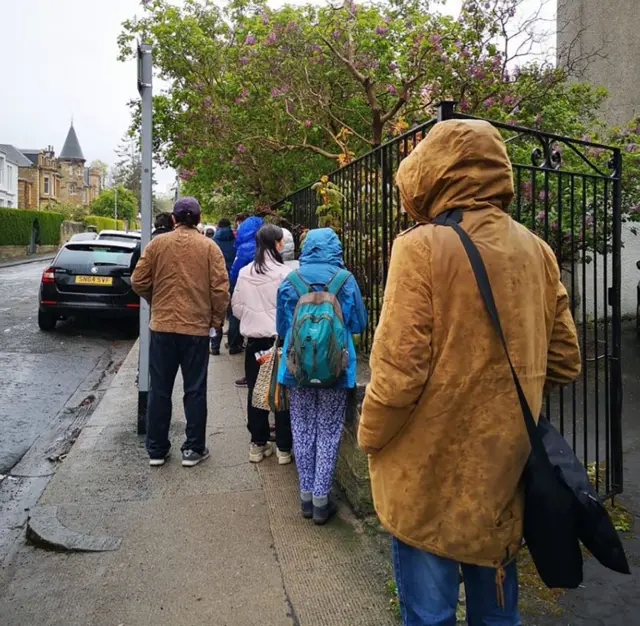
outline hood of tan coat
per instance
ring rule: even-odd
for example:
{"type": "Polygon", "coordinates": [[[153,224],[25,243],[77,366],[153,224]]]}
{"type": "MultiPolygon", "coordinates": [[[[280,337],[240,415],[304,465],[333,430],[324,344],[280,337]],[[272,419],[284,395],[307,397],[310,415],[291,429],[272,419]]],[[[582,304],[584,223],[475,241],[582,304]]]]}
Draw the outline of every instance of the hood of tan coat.
{"type": "Polygon", "coordinates": [[[413,219],[419,222],[427,222],[448,209],[457,208],[468,210],[487,208],[489,204],[505,211],[514,194],[511,164],[503,141],[498,131],[488,122],[477,120],[452,120],[436,124],[427,136],[399,166],[396,179],[404,208],[413,219]]]}

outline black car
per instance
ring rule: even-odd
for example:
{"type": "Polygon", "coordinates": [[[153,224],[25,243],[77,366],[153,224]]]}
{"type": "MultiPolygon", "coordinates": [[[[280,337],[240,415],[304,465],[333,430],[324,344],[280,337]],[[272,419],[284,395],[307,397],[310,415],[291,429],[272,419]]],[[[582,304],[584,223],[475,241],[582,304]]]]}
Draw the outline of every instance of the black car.
{"type": "Polygon", "coordinates": [[[51,266],[47,267],[42,276],[39,301],[38,324],[41,330],[53,330],[59,319],[79,315],[137,319],[139,315],[140,301],[131,286],[131,275],[139,256],[138,244],[134,241],[118,241],[95,240],[68,243],[61,248],[51,266]]]}

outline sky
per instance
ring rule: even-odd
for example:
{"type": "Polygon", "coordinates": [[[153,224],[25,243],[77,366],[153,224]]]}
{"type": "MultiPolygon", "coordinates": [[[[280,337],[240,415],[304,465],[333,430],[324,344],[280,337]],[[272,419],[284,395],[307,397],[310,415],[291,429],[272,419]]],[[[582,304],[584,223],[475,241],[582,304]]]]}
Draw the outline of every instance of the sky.
{"type": "MultiPolygon", "coordinates": [[[[88,162],[99,159],[113,165],[117,158],[115,151],[129,125],[131,115],[126,103],[137,96],[136,62],[118,62],[117,38],[124,20],[142,12],[139,0],[0,0],[3,26],[2,41],[5,54],[3,66],[4,78],[0,95],[0,143],[8,143],[23,149],[40,149],[52,144],[57,154],[61,150],[72,118],[85,157],[88,162]]],[[[161,170],[156,167],[154,172],[157,185],[156,192],[166,193],[173,182],[175,174],[172,170],[161,170]]],[[[447,0],[446,11],[455,14],[459,10],[462,0],[447,0]]],[[[538,6],[541,0],[525,0],[525,8],[538,6]]],[[[298,4],[305,0],[294,0],[298,4]]]]}

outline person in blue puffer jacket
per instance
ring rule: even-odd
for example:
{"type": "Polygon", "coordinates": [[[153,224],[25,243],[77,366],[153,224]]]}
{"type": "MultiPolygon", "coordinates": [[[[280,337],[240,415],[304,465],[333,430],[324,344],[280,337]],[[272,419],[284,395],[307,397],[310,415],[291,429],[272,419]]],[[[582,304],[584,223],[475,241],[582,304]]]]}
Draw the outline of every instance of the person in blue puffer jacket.
{"type": "MultiPolygon", "coordinates": [[[[255,216],[245,218],[243,213],[236,217],[238,224],[234,245],[236,253],[234,261],[229,271],[230,291],[232,296],[241,269],[253,262],[256,250],[256,235],[264,223],[263,219],[255,216]]],[[[231,313],[229,319],[229,354],[234,355],[242,352],[244,340],[239,331],[240,321],[231,313]]],[[[236,387],[247,387],[246,378],[241,378],[235,382],[236,387]]]]}
{"type": "MultiPolygon", "coordinates": [[[[348,365],[340,380],[332,388],[297,388],[296,378],[287,370],[285,357],[279,361],[278,381],[289,389],[289,399],[294,445],[294,451],[300,483],[302,514],[319,525],[326,523],[336,512],[335,504],[329,498],[347,404],[348,390],[356,386],[356,354],[352,335],[364,332],[367,322],[367,314],[355,276],[349,275],[337,295],[342,310],[345,327],[349,330],[348,345],[348,365]]],[[[309,231],[302,245],[298,272],[303,279],[317,291],[323,289],[340,269],[344,269],[341,241],[331,228],[321,228],[309,231]]],[[[284,338],[283,355],[287,353],[294,311],[300,296],[287,276],[278,290],[276,325],[279,337],[284,338]]]]}

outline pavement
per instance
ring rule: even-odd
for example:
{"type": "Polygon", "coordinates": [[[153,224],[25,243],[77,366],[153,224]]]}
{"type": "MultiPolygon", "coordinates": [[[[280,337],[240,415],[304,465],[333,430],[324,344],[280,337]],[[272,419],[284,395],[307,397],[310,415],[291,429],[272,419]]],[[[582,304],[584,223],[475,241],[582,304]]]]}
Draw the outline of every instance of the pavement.
{"type": "Polygon", "coordinates": [[[37,544],[17,542],[0,569],[0,623],[4,626],[121,626],[246,626],[261,625],[344,626],[349,625],[374,626],[395,624],[385,586],[390,575],[388,561],[376,542],[345,505],[328,526],[320,528],[300,516],[295,466],[279,466],[273,457],[256,466],[248,462],[249,437],[245,427],[246,391],[232,385],[243,373],[243,356],[211,358],[208,390],[209,412],[208,436],[211,458],[195,468],[181,468],[178,455],[184,429],[180,380],[176,385],[173,404],[174,418],[171,433],[174,455],[163,468],[150,468],[141,439],[136,435],[136,350],[132,351],[30,515],[31,540],[59,550],[42,550],[37,544]],[[104,549],[93,553],[67,550],[104,549]]]}
{"type": "MultiPolygon", "coordinates": [[[[256,466],[248,463],[248,434],[245,426],[246,392],[232,386],[243,371],[243,357],[222,356],[211,359],[208,391],[209,413],[208,438],[212,458],[192,469],[181,468],[178,451],[183,437],[181,382],[177,381],[173,401],[174,419],[171,434],[175,455],[163,468],[149,468],[141,439],[135,434],[137,357],[135,349],[128,356],[70,452],[48,484],[39,502],[30,509],[30,542],[17,541],[0,568],[0,624],[7,626],[41,625],[46,626],[251,626],[260,624],[309,626],[396,625],[385,586],[390,576],[388,552],[369,527],[354,518],[347,505],[341,504],[339,516],[323,529],[315,527],[299,515],[295,466],[280,467],[273,457],[256,466]]],[[[637,623],[640,612],[639,580],[640,546],[636,529],[623,539],[634,575],[625,577],[606,570],[592,558],[586,560],[584,584],[578,590],[562,594],[552,610],[527,610],[522,617],[526,626],[626,626],[637,623]]],[[[640,512],[640,428],[636,420],[640,403],[640,345],[630,324],[623,333],[625,390],[625,495],[620,499],[636,518],[640,512]]]]}
{"type": "Polygon", "coordinates": [[[0,259],[0,268],[8,268],[26,264],[51,261],[55,258],[55,254],[49,253],[45,253],[43,254],[36,254],[20,257],[15,257],[4,259],[0,259]]]}

